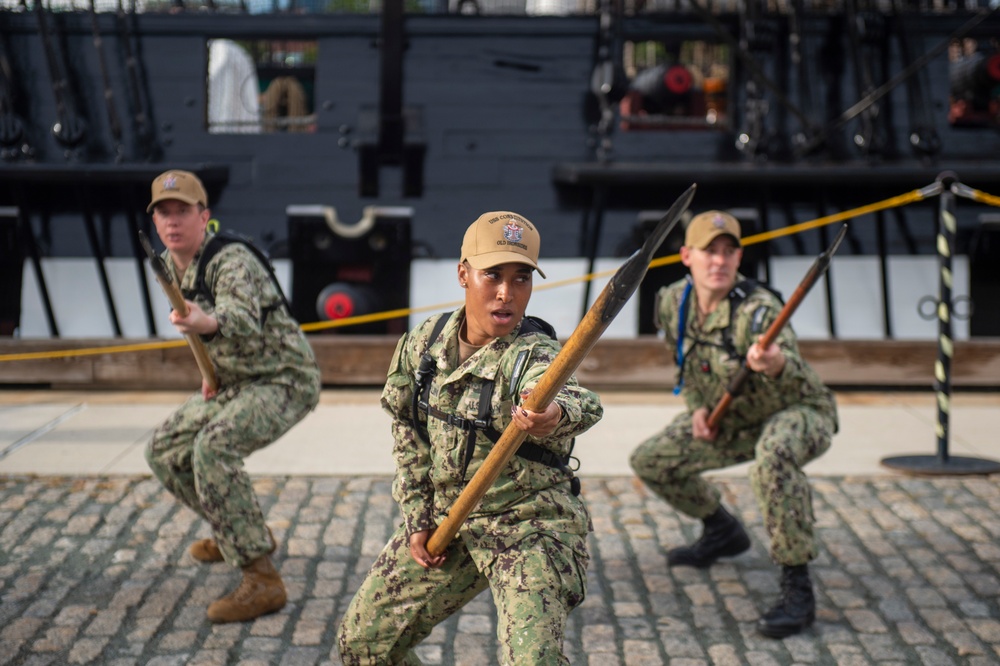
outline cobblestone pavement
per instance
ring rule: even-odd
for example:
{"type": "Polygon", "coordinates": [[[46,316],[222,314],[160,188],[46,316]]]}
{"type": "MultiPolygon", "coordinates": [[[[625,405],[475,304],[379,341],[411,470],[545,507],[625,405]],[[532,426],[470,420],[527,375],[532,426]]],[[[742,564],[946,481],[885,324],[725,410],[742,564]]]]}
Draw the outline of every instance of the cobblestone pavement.
{"type": "MultiPolygon", "coordinates": [[[[698,536],[697,522],[680,518],[629,478],[584,478],[584,492],[595,518],[588,598],[571,617],[566,648],[572,664],[639,665],[925,664],[1000,664],[1000,491],[996,478],[892,477],[813,479],[821,554],[812,567],[818,599],[817,625],[805,633],[779,642],[756,636],[753,622],[777,595],[777,575],[767,556],[762,524],[746,480],[718,480],[729,506],[738,508],[755,540],[751,552],[706,570],[666,568],[665,549],[698,536]]],[[[245,624],[213,626],[205,618],[205,606],[237,584],[238,574],[223,564],[199,565],[186,553],[189,543],[208,534],[206,526],[147,477],[64,478],[48,477],[0,477],[0,664],[97,664],[159,666],[214,664],[338,665],[333,637],[340,614],[398,518],[387,477],[268,477],[255,480],[269,524],[280,543],[275,559],[288,586],[290,602],[282,612],[245,624]]],[[[480,596],[433,633],[419,650],[425,664],[494,664],[495,615],[489,596],[480,596]]]]}

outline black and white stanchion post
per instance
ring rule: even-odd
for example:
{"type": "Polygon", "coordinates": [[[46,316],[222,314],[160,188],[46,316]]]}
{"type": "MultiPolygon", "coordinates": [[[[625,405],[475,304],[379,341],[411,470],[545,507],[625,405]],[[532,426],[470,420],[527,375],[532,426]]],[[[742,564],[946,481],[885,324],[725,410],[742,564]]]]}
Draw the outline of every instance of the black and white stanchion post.
{"type": "Polygon", "coordinates": [[[939,291],[937,305],[938,333],[938,355],[934,372],[935,380],[934,385],[937,402],[937,456],[908,455],[885,458],[880,462],[887,467],[914,474],[933,475],[960,474],[988,474],[1000,471],[1000,462],[982,459],[949,455],[949,436],[951,401],[951,364],[954,351],[952,299],[953,276],[952,263],[956,227],[955,198],[951,185],[958,180],[953,172],[944,172],[937,177],[941,185],[937,242],[939,265],[939,291]]]}

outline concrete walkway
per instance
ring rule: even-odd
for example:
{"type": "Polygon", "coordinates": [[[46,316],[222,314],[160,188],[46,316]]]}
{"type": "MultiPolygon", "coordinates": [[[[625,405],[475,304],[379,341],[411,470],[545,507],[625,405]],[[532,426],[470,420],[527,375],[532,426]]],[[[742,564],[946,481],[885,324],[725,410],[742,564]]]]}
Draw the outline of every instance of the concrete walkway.
{"type": "MultiPolygon", "coordinates": [[[[289,603],[281,612],[246,624],[214,626],[205,620],[205,606],[238,583],[238,575],[225,565],[198,565],[186,551],[192,540],[208,535],[207,526],[150,479],[140,452],[151,428],[184,398],[176,394],[71,394],[51,392],[0,393],[0,533],[0,664],[150,666],[218,664],[339,665],[334,636],[339,617],[399,518],[390,494],[388,420],[376,407],[377,392],[325,391],[320,408],[279,442],[249,461],[266,518],[280,544],[274,557],[289,590],[289,603]]],[[[727,503],[739,513],[753,536],[752,551],[706,570],[666,567],[665,550],[698,537],[700,526],[669,509],[635,481],[627,467],[628,452],[681,408],[673,397],[615,393],[604,397],[607,418],[579,442],[584,494],[594,519],[587,600],[570,618],[565,649],[572,664],[710,666],[818,664],[1000,665],[1000,490],[996,476],[907,476],[878,464],[888,454],[934,454],[936,410],[933,395],[840,395],[842,429],[829,453],[811,466],[820,554],[811,569],[818,598],[817,622],[808,632],[778,642],[757,636],[753,623],[778,595],[776,570],[768,558],[765,531],[743,472],[733,469],[716,477],[727,503]]],[[[483,594],[435,631],[418,651],[425,664],[495,665],[495,618],[491,599],[483,594]]],[[[1000,395],[957,395],[951,411],[953,455],[990,456],[1000,424],[1000,395]]]]}
{"type": "MultiPolygon", "coordinates": [[[[72,475],[76,476],[149,474],[142,452],[153,428],[188,396],[182,393],[0,391],[0,474],[72,475]]],[[[392,475],[390,419],[380,408],[378,390],[326,390],[317,409],[281,439],[248,459],[248,470],[255,475],[392,475]]],[[[934,394],[929,393],[843,393],[837,396],[841,427],[829,452],[807,468],[813,476],[882,475],[893,473],[879,463],[885,456],[937,454],[937,406],[934,394]]],[[[683,408],[681,399],[667,393],[630,393],[609,392],[602,395],[606,415],[599,424],[578,439],[576,454],[581,460],[580,476],[632,476],[627,457],[636,445],[659,430],[683,408]]],[[[982,458],[1000,457],[996,434],[1000,431],[1000,394],[966,393],[952,396],[949,441],[949,455],[982,458]]],[[[745,470],[738,466],[720,474],[742,476],[745,470]]]]}

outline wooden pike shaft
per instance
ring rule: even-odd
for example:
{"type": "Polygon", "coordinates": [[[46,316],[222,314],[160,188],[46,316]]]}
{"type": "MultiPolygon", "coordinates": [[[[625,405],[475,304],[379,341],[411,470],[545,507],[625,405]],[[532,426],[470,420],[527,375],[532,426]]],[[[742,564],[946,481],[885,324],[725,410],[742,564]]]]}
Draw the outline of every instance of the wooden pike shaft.
{"type": "MultiPolygon", "coordinates": [[[[693,184],[673,205],[641,248],[620,267],[525,400],[523,407],[534,412],[544,411],[569,379],[638,286],[647,270],[653,254],[688,207],[695,191],[693,184]]],[[[443,552],[516,452],[527,435],[511,420],[479,469],[450,509],[446,518],[436,529],[427,543],[427,551],[435,556],[443,552]]]]}
{"type": "MultiPolygon", "coordinates": [[[[187,316],[189,309],[183,295],[167,270],[162,259],[153,251],[148,239],[142,231],[139,231],[140,240],[150,259],[154,274],[156,278],[173,309],[182,316],[187,316]]],[[[194,334],[185,334],[184,337],[195,358],[199,370],[208,387],[212,391],[218,390],[218,381],[213,365],[201,338],[194,334]]]]}

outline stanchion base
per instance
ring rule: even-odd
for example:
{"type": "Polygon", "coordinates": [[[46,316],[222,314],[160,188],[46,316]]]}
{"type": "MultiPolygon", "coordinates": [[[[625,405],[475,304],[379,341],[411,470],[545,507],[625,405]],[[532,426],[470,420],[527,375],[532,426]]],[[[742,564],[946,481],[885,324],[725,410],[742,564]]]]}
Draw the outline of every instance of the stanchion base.
{"type": "Polygon", "coordinates": [[[911,455],[884,458],[880,461],[882,465],[900,471],[918,475],[956,475],[989,474],[1000,472],[1000,462],[987,459],[953,456],[945,458],[927,455],[911,455]]]}

